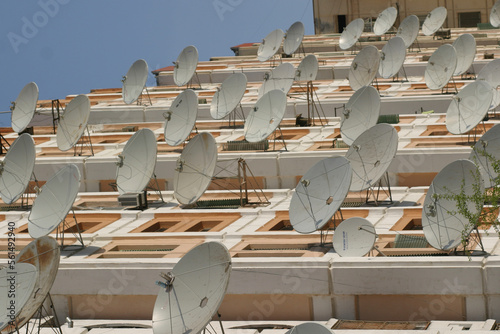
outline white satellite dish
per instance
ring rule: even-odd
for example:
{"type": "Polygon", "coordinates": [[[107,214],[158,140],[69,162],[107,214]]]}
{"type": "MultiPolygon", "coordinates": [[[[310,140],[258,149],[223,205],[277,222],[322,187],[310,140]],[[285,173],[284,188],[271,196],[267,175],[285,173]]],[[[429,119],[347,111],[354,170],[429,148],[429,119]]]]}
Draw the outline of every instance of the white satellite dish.
{"type": "Polygon", "coordinates": [[[443,88],[450,80],[455,70],[457,62],[457,55],[454,47],[449,44],[444,44],[434,51],[434,52],[429,59],[426,68],[424,78],[425,76],[425,82],[429,89],[434,90],[443,88]]]}
{"type": "Polygon", "coordinates": [[[338,254],[343,257],[362,257],[369,253],[374,247],[376,236],[377,235],[373,224],[365,218],[356,217],[345,220],[337,226],[333,235],[332,242],[334,248],[337,253],[338,254]]]}
{"type": "Polygon", "coordinates": [[[456,51],[457,57],[457,64],[455,70],[453,74],[455,76],[464,74],[471,66],[474,60],[476,53],[476,42],[473,34],[466,33],[461,35],[454,41],[453,45],[456,51]]]}
{"type": "Polygon", "coordinates": [[[350,191],[361,191],[373,187],[377,183],[387,170],[397,151],[398,141],[398,135],[396,129],[392,126],[388,124],[378,124],[359,135],[348,150],[345,157],[350,161],[353,172],[350,191]]]}
{"type": "Polygon", "coordinates": [[[287,31],[284,39],[283,46],[283,52],[288,55],[294,54],[301,44],[305,33],[305,28],[302,22],[298,21],[293,23],[287,31]]]}
{"type": "Polygon", "coordinates": [[[257,53],[257,57],[259,61],[264,62],[268,60],[274,56],[278,51],[281,45],[284,36],[284,32],[280,29],[276,29],[268,34],[263,40],[259,46],[257,53]]]}
{"type": "Polygon", "coordinates": [[[398,12],[396,8],[392,7],[388,7],[378,15],[378,16],[373,27],[373,32],[377,35],[379,36],[385,34],[394,24],[397,18],[398,12]]]}
{"type": "Polygon", "coordinates": [[[186,140],[195,125],[198,111],[198,99],[196,94],[192,89],[187,89],[179,94],[172,103],[168,111],[164,113],[165,120],[164,127],[164,139],[167,144],[171,146],[177,146],[186,140]]]}
{"type": "Polygon", "coordinates": [[[123,84],[122,89],[122,94],[123,100],[126,104],[130,104],[136,101],[141,95],[145,87],[148,74],[148,66],[145,60],[139,59],[132,64],[126,75],[122,80],[123,84]]]}
{"type": "Polygon", "coordinates": [[[117,189],[120,195],[127,193],[138,193],[143,191],[149,183],[154,172],[157,156],[157,147],[156,138],[152,130],[144,128],[135,133],[128,141],[119,157],[116,180],[117,189]]]}
{"type": "Polygon", "coordinates": [[[275,89],[282,90],[286,95],[291,88],[295,79],[295,69],[293,65],[289,63],[283,63],[278,66],[265,75],[263,83],[259,89],[258,94],[259,98],[268,92],[275,89]]]}
{"type": "Polygon", "coordinates": [[[500,0],[497,0],[493,6],[490,13],[490,24],[494,27],[499,27],[500,25],[500,0]]]}
{"type": "Polygon", "coordinates": [[[349,23],[342,33],[339,39],[339,46],[342,50],[346,50],[350,48],[355,45],[358,40],[361,36],[364,29],[364,19],[358,18],[349,23]]]}
{"type": "Polygon", "coordinates": [[[380,97],[378,92],[373,86],[363,86],[352,95],[347,103],[341,116],[341,123],[340,128],[342,139],[347,145],[351,145],[358,136],[368,129],[377,124],[380,112],[380,97]]]}
{"type": "Polygon", "coordinates": [[[210,133],[202,132],[190,140],[183,150],[177,162],[177,166],[174,177],[174,195],[178,202],[185,205],[191,204],[197,201],[205,192],[211,181],[215,171],[217,160],[217,145],[215,139],[210,133]]]}
{"type": "Polygon", "coordinates": [[[406,47],[404,41],[401,37],[396,36],[390,39],[387,44],[385,44],[380,53],[380,57],[381,57],[379,66],[378,71],[381,77],[386,79],[391,78],[397,76],[400,70],[404,63],[406,56],[406,47]]]}
{"type": "Polygon", "coordinates": [[[496,185],[499,176],[495,170],[495,160],[500,160],[500,124],[496,124],[479,139],[474,146],[469,157],[469,160],[473,161],[478,167],[480,171],[486,188],[490,188],[496,185]]]}
{"type": "Polygon", "coordinates": [[[222,82],[220,89],[217,90],[212,99],[210,110],[211,117],[218,120],[222,119],[228,115],[237,107],[245,93],[247,84],[247,78],[245,74],[241,73],[233,73],[222,82]]]}
{"type": "Polygon", "coordinates": [[[380,61],[380,57],[378,49],[374,46],[370,45],[363,48],[356,56],[353,60],[350,67],[348,76],[350,85],[353,90],[357,90],[366,85],[370,85],[373,80],[377,74],[378,69],[380,61]]]}
{"type": "Polygon", "coordinates": [[[73,204],[76,198],[80,184],[80,173],[78,167],[73,164],[68,164],[55,173],[41,188],[39,194],[35,199],[30,213],[28,219],[28,230],[31,237],[35,239],[49,234],[65,219],[73,204]]]}
{"type": "Polygon", "coordinates": [[[174,64],[174,69],[173,76],[175,84],[180,87],[185,85],[189,83],[193,76],[196,71],[197,66],[199,57],[197,48],[194,46],[188,46],[182,50],[174,64]]]}
{"type": "Polygon", "coordinates": [[[300,233],[311,233],[321,228],[328,223],[335,213],[340,207],[348,192],[351,180],[352,170],[349,162],[346,158],[339,156],[322,159],[308,170],[298,183],[292,196],[289,207],[289,212],[290,222],[295,230],[300,233]]]}
{"type": "Polygon", "coordinates": [[[445,21],[447,16],[447,9],[444,7],[437,7],[430,12],[427,16],[422,26],[422,31],[424,35],[429,36],[433,34],[441,28],[445,21]]]}
{"type": "Polygon", "coordinates": [[[86,129],[90,114],[90,101],[88,97],[82,94],[83,95],[79,95],[69,102],[64,112],[60,117],[58,125],[56,139],[58,148],[62,151],[67,151],[77,144],[86,129]]]}
{"type": "MultiPolygon", "coordinates": [[[[479,187],[480,191],[484,191],[484,185],[482,180],[476,180],[474,176],[477,171],[477,167],[471,160],[461,159],[453,162],[444,167],[433,180],[426,195],[423,206],[422,213],[422,224],[424,235],[431,246],[437,249],[444,250],[449,250],[458,246],[461,242],[463,237],[467,237],[474,227],[470,225],[468,219],[458,212],[458,204],[456,200],[443,198],[442,195],[453,194],[459,194],[463,190],[466,196],[472,196],[475,192],[475,188],[479,187]]],[[[473,214],[477,211],[474,202],[467,202],[467,209],[473,214]]]]}
{"type": "Polygon", "coordinates": [[[33,117],[35,112],[39,94],[38,86],[34,82],[30,82],[22,89],[13,105],[11,116],[11,125],[13,130],[18,133],[24,131],[31,121],[33,117]]]}
{"type": "Polygon", "coordinates": [[[297,68],[295,75],[295,81],[312,81],[316,79],[319,68],[318,58],[312,54],[305,57],[300,63],[297,68]]]}
{"type": "Polygon", "coordinates": [[[153,333],[157,334],[200,333],[208,324],[219,307],[225,295],[231,271],[231,257],[225,246],[218,242],[207,242],[195,247],[180,259],[171,272],[160,275],[164,281],[157,282],[161,287],[155,303],[152,320],[153,333]]]}
{"type": "Polygon", "coordinates": [[[32,175],[35,163],[36,154],[34,141],[30,135],[26,133],[22,133],[11,145],[4,159],[0,164],[0,194],[3,201],[7,204],[11,204],[17,201],[25,191],[28,185],[32,175]]]}
{"type": "Polygon", "coordinates": [[[34,265],[27,263],[15,263],[11,269],[10,265],[0,269],[0,330],[2,330],[9,326],[11,312],[11,308],[14,316],[17,317],[29,300],[29,298],[34,291],[36,282],[38,278],[38,273],[34,265]],[[12,294],[11,284],[15,285],[15,292],[12,294]],[[14,304],[10,304],[13,299],[14,304]]]}
{"type": "Polygon", "coordinates": [[[287,331],[285,334],[332,334],[332,331],[328,328],[323,325],[313,322],[307,322],[298,325],[287,331]]]}
{"type": "Polygon", "coordinates": [[[490,109],[494,109],[496,107],[500,104],[500,93],[497,89],[500,84],[500,59],[494,59],[486,64],[477,75],[477,80],[484,81],[488,82],[492,88],[493,96],[492,104],[490,105],[490,109]]]}
{"type": "Polygon", "coordinates": [[[258,142],[265,139],[276,130],[283,118],[285,113],[287,100],[286,94],[280,90],[271,90],[260,98],[249,113],[245,121],[244,130],[245,139],[249,142],[258,142]]]}
{"type": "Polygon", "coordinates": [[[453,134],[463,134],[468,132],[477,126],[485,117],[491,104],[493,95],[491,87],[486,81],[475,81],[466,86],[457,94],[453,96],[446,114],[446,126],[448,131],[453,134]]]}
{"type": "Polygon", "coordinates": [[[400,37],[403,38],[406,48],[409,48],[414,42],[418,35],[419,29],[419,18],[415,15],[410,15],[403,20],[400,25],[396,34],[396,37],[400,37]]]}

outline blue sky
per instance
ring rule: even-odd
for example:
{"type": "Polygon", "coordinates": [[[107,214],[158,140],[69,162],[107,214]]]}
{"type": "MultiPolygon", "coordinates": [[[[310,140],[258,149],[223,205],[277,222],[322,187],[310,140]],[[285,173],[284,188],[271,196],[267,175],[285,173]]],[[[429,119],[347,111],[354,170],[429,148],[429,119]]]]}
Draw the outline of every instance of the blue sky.
{"type": "MultiPolygon", "coordinates": [[[[91,89],[121,87],[121,78],[135,60],[142,58],[147,61],[150,70],[171,65],[185,45],[195,45],[198,49],[201,60],[208,60],[212,56],[232,55],[231,46],[247,42],[258,42],[271,31],[278,28],[285,30],[296,21],[301,20],[306,28],[306,34],[313,34],[312,0],[182,0],[178,1],[142,0],[31,0],[23,1],[5,0],[0,2],[2,17],[0,21],[0,48],[1,70],[0,111],[9,111],[10,102],[15,100],[21,89],[30,81],[36,81],[40,91],[40,99],[50,99],[63,98],[67,95],[89,93],[91,89]]],[[[10,126],[10,114],[0,114],[0,126],[10,126]]],[[[147,85],[155,85],[151,74],[147,85]]]]}

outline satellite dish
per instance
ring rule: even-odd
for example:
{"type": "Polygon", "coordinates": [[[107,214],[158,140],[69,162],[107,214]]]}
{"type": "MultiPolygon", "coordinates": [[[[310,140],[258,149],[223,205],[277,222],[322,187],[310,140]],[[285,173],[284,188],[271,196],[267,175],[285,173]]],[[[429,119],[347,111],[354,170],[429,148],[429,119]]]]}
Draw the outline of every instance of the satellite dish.
{"type": "Polygon", "coordinates": [[[406,56],[406,47],[404,41],[401,37],[393,37],[385,44],[380,53],[380,57],[381,57],[379,66],[378,71],[381,77],[387,79],[396,76],[399,72],[404,63],[406,56]]]}
{"type": "Polygon", "coordinates": [[[32,265],[36,268],[38,275],[33,291],[29,297],[27,302],[17,317],[17,327],[20,328],[31,319],[41,306],[49,292],[55,280],[58,271],[60,260],[60,247],[56,240],[47,235],[34,240],[20,251],[16,258],[16,263],[27,263],[32,265]]]}
{"type": "Polygon", "coordinates": [[[164,129],[164,138],[166,143],[171,146],[177,146],[186,140],[195,125],[198,111],[198,99],[196,94],[192,89],[187,89],[179,94],[172,103],[169,110],[164,113],[165,120],[164,129]]]}
{"type": "Polygon", "coordinates": [[[79,95],[69,102],[64,112],[60,117],[57,132],[56,139],[58,148],[62,151],[66,151],[72,148],[80,139],[86,129],[90,114],[90,99],[85,95],[79,95]]]}
{"type": "Polygon", "coordinates": [[[377,18],[373,27],[373,32],[377,35],[379,36],[385,34],[394,24],[397,18],[398,12],[396,8],[392,7],[389,7],[385,9],[385,10],[381,12],[377,18]]]}
{"type": "Polygon", "coordinates": [[[456,51],[457,57],[457,64],[453,75],[456,76],[464,74],[471,66],[474,60],[476,53],[476,43],[475,39],[472,34],[466,33],[461,35],[454,41],[453,45],[456,51]]]}
{"type": "Polygon", "coordinates": [[[450,80],[455,70],[457,62],[457,55],[454,47],[449,44],[444,44],[434,51],[434,52],[429,59],[426,68],[424,78],[425,76],[425,82],[429,89],[434,90],[443,88],[450,80]]]}
{"type": "Polygon", "coordinates": [[[22,133],[11,145],[4,159],[0,164],[0,194],[4,202],[9,205],[15,202],[21,197],[29,183],[34,167],[36,154],[34,141],[30,135],[26,133],[22,133]]]}
{"type": "Polygon", "coordinates": [[[500,84],[500,59],[496,59],[487,63],[481,70],[477,76],[477,80],[484,81],[488,82],[492,88],[493,96],[492,105],[491,103],[490,109],[494,109],[496,107],[500,104],[500,92],[496,89],[500,84]]]}
{"type": "Polygon", "coordinates": [[[286,95],[282,90],[271,90],[262,96],[251,110],[246,119],[244,127],[244,131],[245,139],[249,142],[258,142],[264,140],[271,134],[272,134],[279,125],[283,118],[285,113],[287,100],[286,95]]]}
{"type": "Polygon", "coordinates": [[[480,171],[486,188],[490,188],[496,185],[499,176],[495,171],[495,160],[500,160],[500,124],[497,124],[489,130],[476,142],[470,155],[469,160],[473,161],[478,167],[480,171]]]}
{"type": "Polygon", "coordinates": [[[365,47],[357,54],[352,63],[349,70],[349,84],[353,90],[357,90],[364,86],[371,84],[377,73],[379,66],[380,61],[380,57],[378,49],[374,46],[370,45],[365,47]]]}
{"type": "Polygon", "coordinates": [[[352,47],[358,40],[361,36],[364,29],[364,19],[358,18],[349,23],[342,33],[339,39],[339,46],[342,50],[346,50],[352,47]]]}
{"type": "Polygon", "coordinates": [[[286,95],[291,88],[295,79],[295,69],[293,65],[289,63],[282,63],[270,72],[266,74],[263,83],[259,89],[258,96],[259,98],[268,92],[272,90],[277,89],[283,91],[286,95]]]}
{"type": "Polygon", "coordinates": [[[174,64],[174,71],[173,76],[175,84],[180,87],[181,86],[187,85],[192,78],[196,70],[198,62],[198,51],[195,46],[186,46],[180,54],[174,64]]]}
{"type": "Polygon", "coordinates": [[[319,67],[318,60],[315,55],[312,54],[305,57],[300,63],[297,68],[295,75],[295,81],[311,81],[316,80],[317,75],[319,67]]]}
{"type": "MultiPolygon", "coordinates": [[[[458,202],[452,199],[446,199],[441,197],[442,195],[453,194],[457,194],[462,191],[469,196],[474,194],[474,188],[479,187],[480,191],[484,191],[484,186],[482,181],[475,180],[474,173],[478,171],[476,166],[471,160],[461,159],[453,162],[449,164],[439,172],[432,182],[426,195],[423,206],[422,213],[422,224],[424,235],[431,246],[437,249],[445,250],[449,250],[458,246],[464,237],[468,236],[473,227],[469,224],[468,219],[458,212],[458,202]]],[[[475,213],[477,211],[473,202],[467,202],[467,206],[471,213],[475,213]]]]}
{"type": "Polygon", "coordinates": [[[418,36],[419,26],[419,18],[415,15],[410,15],[403,20],[400,25],[396,34],[396,37],[399,37],[403,38],[406,48],[410,47],[418,36]]]}
{"type": "Polygon", "coordinates": [[[307,322],[298,325],[287,331],[285,334],[332,334],[332,331],[326,327],[320,324],[312,322],[307,322]]]}
{"type": "Polygon", "coordinates": [[[210,133],[202,132],[188,142],[178,160],[174,178],[174,196],[180,204],[188,205],[195,202],[203,195],[210,183],[214,174],[217,161],[217,145],[215,139],[210,133]]]}
{"type": "Polygon", "coordinates": [[[352,171],[349,161],[345,158],[340,156],[336,156],[321,160],[308,170],[298,183],[292,196],[289,207],[290,222],[295,230],[300,233],[311,233],[323,227],[332,217],[339,208],[347,195],[351,181],[352,171]]]}
{"type": "Polygon", "coordinates": [[[493,6],[490,13],[490,24],[494,27],[499,27],[500,25],[500,0],[497,0],[493,6]]]}
{"type": "Polygon", "coordinates": [[[369,253],[374,247],[376,236],[377,235],[374,226],[366,218],[354,217],[345,220],[337,226],[333,235],[332,243],[335,250],[341,257],[362,257],[369,253]]]}
{"type": "Polygon", "coordinates": [[[358,136],[348,150],[345,157],[350,161],[353,172],[350,191],[361,191],[373,187],[377,183],[387,170],[397,151],[398,141],[398,135],[396,130],[392,125],[382,123],[375,125],[358,136]]]}
{"type": "Polygon", "coordinates": [[[38,86],[34,82],[30,82],[22,89],[14,103],[11,115],[11,122],[12,128],[15,132],[19,133],[25,130],[31,121],[33,117],[35,112],[39,94],[38,86]]]}
{"type": "Polygon", "coordinates": [[[468,132],[474,128],[483,120],[487,113],[493,96],[491,87],[486,81],[475,81],[464,87],[458,94],[454,95],[447,110],[446,119],[446,126],[448,131],[453,134],[463,134],[468,132]]]}
{"type": "Polygon", "coordinates": [[[358,136],[368,129],[377,124],[378,119],[380,112],[380,97],[378,92],[373,86],[363,86],[353,94],[345,106],[344,111],[341,116],[341,123],[340,128],[342,139],[347,145],[351,145],[358,136]]]}
{"type": "Polygon", "coordinates": [[[201,333],[217,311],[223,299],[227,289],[231,268],[231,257],[225,246],[218,242],[207,242],[197,246],[183,256],[169,273],[160,275],[166,282],[157,282],[161,287],[155,303],[152,320],[153,334],[201,333]]]}
{"type": "Polygon", "coordinates": [[[146,84],[148,73],[148,66],[145,60],[139,59],[132,64],[126,75],[122,80],[123,84],[122,91],[123,100],[126,104],[130,104],[136,101],[141,95],[146,84]]]}
{"type": "Polygon", "coordinates": [[[68,164],[55,173],[50,180],[49,180],[41,187],[40,192],[35,199],[30,213],[28,219],[28,230],[31,237],[35,239],[49,234],[65,219],[76,198],[80,184],[80,173],[78,167],[73,164],[68,164]]]}
{"type": "Polygon", "coordinates": [[[301,44],[305,33],[305,28],[302,22],[298,21],[291,25],[286,34],[284,39],[283,46],[283,52],[288,55],[294,54],[301,44]]]}
{"type": "Polygon", "coordinates": [[[143,128],[135,133],[127,142],[122,152],[119,156],[120,160],[118,164],[116,182],[119,194],[130,193],[137,193],[141,192],[145,189],[153,175],[156,163],[157,155],[157,149],[156,138],[153,132],[147,128],[143,128]]]}
{"type": "Polygon", "coordinates": [[[257,53],[257,57],[259,61],[264,62],[268,60],[274,56],[278,51],[281,45],[284,36],[284,32],[280,29],[276,29],[267,35],[263,40],[259,46],[257,53]]]}
{"type": "Polygon", "coordinates": [[[247,78],[245,74],[241,73],[234,73],[222,82],[221,86],[213,96],[211,104],[210,111],[212,118],[219,120],[222,119],[228,115],[237,107],[245,93],[247,84],[247,78]]]}
{"type": "Polygon", "coordinates": [[[14,316],[18,316],[25,306],[28,301],[30,296],[34,291],[35,285],[38,278],[38,274],[36,268],[32,264],[26,263],[15,263],[13,268],[9,266],[0,269],[0,321],[0,331],[6,328],[11,320],[9,307],[12,307],[11,301],[14,300],[15,304],[13,310],[14,316]],[[10,291],[11,281],[15,286],[15,293],[9,298],[10,291]]]}
{"type": "Polygon", "coordinates": [[[441,28],[445,21],[447,16],[447,9],[444,7],[437,7],[430,12],[427,16],[422,26],[422,31],[424,35],[429,36],[433,34],[441,28]]]}

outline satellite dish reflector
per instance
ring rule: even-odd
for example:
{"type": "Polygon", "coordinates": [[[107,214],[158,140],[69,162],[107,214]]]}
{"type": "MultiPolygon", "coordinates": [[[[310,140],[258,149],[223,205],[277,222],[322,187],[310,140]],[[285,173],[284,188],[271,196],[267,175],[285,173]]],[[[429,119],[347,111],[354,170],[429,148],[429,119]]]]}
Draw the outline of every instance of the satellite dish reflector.
{"type": "Polygon", "coordinates": [[[281,122],[285,113],[287,100],[286,95],[282,90],[271,90],[260,98],[249,113],[245,121],[244,130],[245,139],[249,142],[258,142],[265,139],[274,132],[281,122]]]}
{"type": "Polygon", "coordinates": [[[444,44],[434,51],[434,52],[429,59],[426,68],[424,78],[425,76],[425,82],[429,89],[434,90],[443,88],[450,80],[455,70],[457,62],[457,57],[455,49],[451,44],[444,44]]]}
{"type": "Polygon", "coordinates": [[[30,82],[22,89],[17,98],[14,104],[11,115],[11,122],[12,128],[15,132],[19,133],[25,130],[31,121],[33,117],[35,112],[39,94],[38,86],[34,82],[30,82]]]}
{"type": "Polygon", "coordinates": [[[487,113],[491,103],[493,95],[491,87],[486,81],[475,81],[466,86],[457,94],[453,96],[450,104],[447,110],[446,119],[446,126],[448,131],[453,134],[463,134],[468,132],[474,128],[483,120],[487,113]]]}
{"type": "Polygon", "coordinates": [[[245,93],[247,84],[247,78],[245,74],[241,73],[234,73],[222,82],[221,86],[213,96],[211,104],[210,111],[212,118],[219,120],[222,119],[228,115],[237,107],[245,93]]]}
{"type": "Polygon", "coordinates": [[[373,86],[363,86],[352,95],[345,107],[341,117],[341,123],[340,128],[342,139],[347,145],[351,145],[358,136],[368,129],[377,124],[380,112],[380,97],[378,92],[373,86]]]}
{"type": "Polygon", "coordinates": [[[6,267],[0,269],[0,322],[0,330],[2,330],[9,326],[9,322],[12,321],[11,317],[11,308],[16,318],[25,306],[34,290],[36,282],[38,278],[38,273],[34,265],[27,263],[13,263],[14,268],[6,267]],[[15,285],[15,293],[12,293],[11,284],[15,285]],[[10,304],[13,299],[15,304],[10,304]],[[15,307],[12,309],[12,305],[15,307]]]}
{"type": "Polygon", "coordinates": [[[352,171],[349,161],[343,157],[338,156],[321,160],[308,170],[298,183],[293,194],[290,202],[289,211],[290,222],[295,230],[300,233],[311,233],[323,227],[332,217],[339,208],[347,195],[351,181],[352,171]]]}
{"type": "Polygon", "coordinates": [[[67,151],[77,144],[86,129],[90,114],[90,99],[85,95],[79,95],[69,102],[64,112],[60,117],[57,132],[56,139],[58,148],[62,151],[67,151]]]}
{"type": "Polygon", "coordinates": [[[392,7],[389,7],[382,11],[377,18],[373,27],[373,32],[377,35],[379,36],[385,34],[394,24],[396,20],[398,12],[396,8],[392,7]]]}
{"type": "Polygon", "coordinates": [[[364,29],[364,19],[358,18],[349,23],[342,33],[339,39],[339,46],[342,50],[346,50],[352,47],[358,40],[361,36],[364,29]]]}
{"type": "Polygon", "coordinates": [[[332,331],[323,325],[317,323],[311,322],[307,322],[298,325],[287,331],[285,334],[332,334],[332,331]]]}
{"type": "Polygon", "coordinates": [[[229,252],[223,244],[216,242],[207,242],[195,247],[180,259],[171,272],[159,275],[165,280],[156,283],[161,286],[155,303],[152,320],[153,333],[157,334],[200,333],[208,324],[219,307],[224,297],[227,287],[231,270],[231,258],[229,252]]]}
{"type": "Polygon", "coordinates": [[[493,6],[490,13],[490,24],[494,27],[499,27],[500,25],[500,0],[497,0],[493,6]]]}
{"type": "Polygon", "coordinates": [[[177,146],[186,140],[195,125],[198,111],[198,99],[196,94],[192,89],[187,89],[181,93],[180,93],[172,103],[168,111],[164,113],[165,120],[164,127],[164,139],[167,144],[171,146],[177,146]]]}
{"type": "Polygon", "coordinates": [[[65,219],[76,198],[80,184],[80,173],[78,167],[73,164],[68,164],[55,173],[50,180],[49,180],[41,187],[40,192],[35,199],[30,213],[28,219],[28,228],[30,236],[35,239],[49,234],[65,219]]]}
{"type": "Polygon", "coordinates": [[[133,63],[123,80],[122,92],[123,100],[126,104],[130,104],[136,101],[141,95],[146,84],[148,73],[148,66],[145,60],[139,59],[133,63]]]}
{"type": "Polygon", "coordinates": [[[299,64],[295,73],[295,81],[312,81],[316,79],[319,67],[318,60],[315,55],[312,54],[305,57],[299,64]]]}
{"type": "Polygon", "coordinates": [[[120,160],[118,164],[116,182],[119,194],[130,193],[137,193],[141,192],[145,189],[153,175],[156,163],[157,155],[157,149],[156,138],[153,132],[147,128],[143,128],[135,133],[127,142],[122,152],[119,156],[120,160]]]}
{"type": "Polygon", "coordinates": [[[380,57],[381,57],[379,66],[378,71],[381,77],[387,79],[396,76],[399,72],[404,63],[406,56],[406,47],[404,41],[401,37],[393,37],[385,44],[380,53],[380,57]]]}
{"type": "Polygon", "coordinates": [[[370,85],[377,73],[379,66],[380,61],[380,57],[378,49],[374,46],[369,45],[363,48],[356,56],[353,60],[349,70],[349,84],[353,90],[357,90],[364,86],[370,85]]]}
{"type": "Polygon", "coordinates": [[[481,81],[485,81],[489,83],[492,88],[493,96],[492,104],[490,105],[490,109],[494,109],[496,107],[500,104],[500,93],[497,89],[500,84],[500,59],[494,59],[485,65],[481,70],[477,76],[477,80],[481,81]]]}
{"type": "Polygon", "coordinates": [[[30,135],[26,133],[22,133],[11,145],[4,159],[0,164],[0,194],[3,201],[7,204],[11,204],[15,202],[21,197],[29,183],[34,167],[36,154],[34,141],[30,135]]]}
{"type": "Polygon", "coordinates": [[[403,20],[400,25],[396,34],[396,37],[399,37],[403,38],[406,48],[410,47],[418,36],[419,26],[419,18],[415,15],[410,15],[403,20]]]}
{"type": "Polygon", "coordinates": [[[374,227],[371,222],[364,218],[354,217],[343,221],[343,222],[338,225],[333,234],[332,243],[335,250],[341,257],[362,257],[369,253],[374,247],[376,236],[376,232],[374,227]]]}
{"type": "MultiPolygon", "coordinates": [[[[477,171],[477,167],[471,160],[461,159],[453,162],[449,164],[439,172],[432,182],[426,195],[423,206],[422,213],[422,224],[424,235],[431,246],[437,249],[444,250],[449,250],[458,246],[461,242],[463,237],[467,237],[473,228],[466,217],[465,217],[458,212],[458,204],[456,200],[443,198],[442,195],[453,194],[458,194],[463,190],[466,196],[470,196],[474,194],[474,189],[478,187],[480,191],[484,191],[484,185],[482,180],[476,180],[474,176],[477,171]]],[[[474,215],[477,211],[474,202],[469,202],[459,205],[467,205],[468,210],[474,215]]]]}
{"type": "Polygon", "coordinates": [[[500,124],[497,124],[489,130],[476,142],[470,155],[469,160],[473,161],[478,167],[481,173],[485,188],[490,188],[496,185],[499,176],[495,170],[495,161],[500,160],[500,124]]]}
{"type": "Polygon", "coordinates": [[[422,31],[424,35],[429,36],[433,34],[442,27],[443,24],[446,19],[447,15],[447,9],[444,7],[437,7],[430,12],[427,16],[422,26],[422,31]]]}
{"type": "Polygon", "coordinates": [[[286,34],[284,39],[283,46],[283,52],[288,55],[294,54],[301,44],[305,33],[305,28],[302,22],[298,21],[291,25],[286,34]]]}
{"type": "Polygon", "coordinates": [[[174,71],[173,76],[175,84],[180,87],[185,85],[189,83],[193,76],[196,70],[198,62],[199,57],[197,48],[194,46],[186,46],[180,54],[174,64],[174,71]]]}
{"type": "Polygon", "coordinates": [[[263,83],[259,89],[258,96],[259,98],[268,92],[272,90],[277,89],[283,91],[286,95],[291,88],[295,79],[295,69],[293,65],[289,63],[282,63],[266,75],[263,83]]]}
{"type": "Polygon", "coordinates": [[[263,40],[259,46],[257,53],[257,57],[259,61],[264,62],[268,60],[274,56],[278,51],[281,45],[284,36],[284,32],[280,29],[276,29],[268,34],[263,40]]]}
{"type": "Polygon", "coordinates": [[[464,74],[471,66],[474,60],[476,53],[476,43],[475,39],[472,34],[466,33],[461,35],[454,41],[453,45],[456,51],[457,57],[457,64],[453,75],[455,76],[464,74]]]}
{"type": "Polygon", "coordinates": [[[350,191],[361,191],[367,189],[376,185],[376,184],[388,169],[397,151],[398,141],[398,135],[396,129],[392,126],[388,124],[378,124],[359,135],[348,150],[345,157],[350,161],[353,172],[350,191]]]}
{"type": "Polygon", "coordinates": [[[215,171],[217,160],[217,145],[215,139],[210,133],[202,132],[190,140],[183,150],[177,162],[177,166],[174,177],[174,196],[180,204],[187,205],[195,202],[201,197],[208,187],[211,181],[215,171]]]}

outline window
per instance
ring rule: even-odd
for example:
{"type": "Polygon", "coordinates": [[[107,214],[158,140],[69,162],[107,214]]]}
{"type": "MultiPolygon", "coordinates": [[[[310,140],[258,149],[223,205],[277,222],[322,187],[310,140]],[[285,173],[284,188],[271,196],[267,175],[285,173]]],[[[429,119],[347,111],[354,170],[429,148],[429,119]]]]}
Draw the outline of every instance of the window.
{"type": "Polygon", "coordinates": [[[479,12],[465,12],[463,13],[458,13],[458,26],[461,27],[477,27],[477,23],[481,23],[481,13],[479,12]]]}

